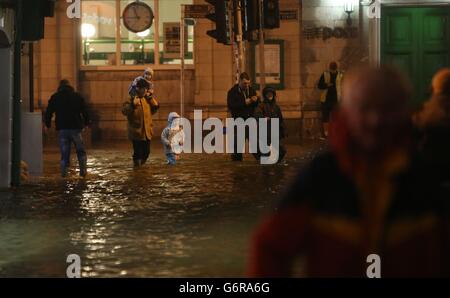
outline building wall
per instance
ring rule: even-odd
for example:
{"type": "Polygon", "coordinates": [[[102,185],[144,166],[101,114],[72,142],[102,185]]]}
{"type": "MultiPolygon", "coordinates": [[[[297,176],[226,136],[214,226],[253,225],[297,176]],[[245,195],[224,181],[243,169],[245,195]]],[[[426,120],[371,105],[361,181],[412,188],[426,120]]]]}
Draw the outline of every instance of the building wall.
{"type": "MultiPolygon", "coordinates": [[[[80,70],[79,33],[80,20],[70,19],[66,16],[67,3],[63,0],[58,0],[54,18],[47,18],[45,26],[45,38],[35,45],[35,95],[36,105],[40,100],[44,109],[51,95],[57,88],[59,81],[64,78],[69,79],[87,99],[91,106],[95,122],[92,132],[94,139],[126,138],[126,123],[121,111],[121,105],[126,98],[129,84],[134,77],[142,73],[138,70],[97,70],[84,67],[80,70]]],[[[218,44],[205,33],[214,28],[214,24],[206,19],[198,19],[195,28],[195,42],[194,49],[195,68],[186,70],[186,89],[185,106],[186,116],[192,117],[194,109],[202,109],[204,117],[215,116],[223,119],[227,116],[226,99],[227,92],[234,83],[235,68],[232,47],[218,44]]],[[[293,127],[290,134],[294,136],[299,130],[300,109],[302,97],[300,41],[301,29],[301,0],[280,0],[280,10],[297,9],[299,18],[292,21],[281,21],[281,29],[267,30],[266,39],[284,39],[285,47],[284,59],[285,79],[285,89],[278,92],[279,102],[289,125],[293,127]]],[[[155,69],[155,94],[161,103],[161,109],[155,116],[155,134],[158,135],[166,123],[166,118],[169,111],[179,111],[180,94],[179,71],[175,69],[155,69]]],[[[194,0],[194,4],[207,4],[202,0],[194,0]]]]}
{"type": "MultiPolygon", "coordinates": [[[[60,79],[68,79],[85,98],[89,104],[92,116],[94,121],[91,133],[94,140],[109,139],[123,139],[127,138],[125,117],[121,113],[122,103],[127,100],[128,88],[132,80],[143,73],[145,66],[137,67],[143,70],[97,70],[93,68],[86,68],[80,69],[79,34],[80,21],[76,19],[69,19],[66,14],[68,4],[63,0],[58,0],[56,5],[54,18],[45,18],[45,38],[35,45],[35,61],[34,65],[35,83],[35,100],[37,106],[41,101],[43,109],[47,106],[48,100],[56,90],[60,79]]],[[[171,111],[180,111],[180,70],[155,69],[155,95],[161,104],[161,110],[154,116],[155,134],[159,135],[167,121],[167,114],[171,111]]],[[[186,111],[193,105],[194,83],[194,71],[187,69],[185,73],[186,111]]],[[[51,139],[52,132],[47,136],[51,139]]]]}
{"type": "Polygon", "coordinates": [[[56,2],[54,17],[45,19],[45,28],[44,39],[36,43],[35,48],[34,70],[35,84],[35,98],[38,104],[40,100],[45,107],[48,100],[57,88],[58,84],[61,79],[67,79],[76,86],[78,81],[77,47],[76,36],[78,23],[76,19],[69,19],[66,14],[67,5],[66,1],[60,0],[56,2]]]}
{"type": "MultiPolygon", "coordinates": [[[[351,14],[353,25],[359,30],[356,38],[307,39],[305,33],[306,28],[326,26],[332,28],[345,26],[347,16],[344,10],[344,0],[280,0],[280,10],[298,10],[298,20],[281,21],[281,29],[266,30],[266,39],[283,39],[285,47],[284,60],[285,89],[278,91],[279,102],[288,123],[290,136],[305,133],[314,136],[320,132],[319,92],[316,87],[317,81],[331,60],[339,62],[341,69],[345,71],[352,65],[363,63],[377,63],[379,49],[379,20],[367,18],[368,4],[372,1],[355,1],[355,11],[351,14]]],[[[69,79],[89,101],[95,121],[92,133],[95,139],[125,138],[126,122],[120,111],[122,102],[126,99],[128,85],[134,77],[140,74],[142,70],[98,70],[86,68],[80,69],[80,20],[66,17],[67,4],[65,0],[58,0],[54,18],[47,18],[45,26],[45,39],[35,44],[34,74],[35,106],[46,106],[49,98],[56,89],[59,81],[64,78],[69,79]]],[[[192,117],[194,109],[202,109],[204,117],[216,117],[223,118],[227,117],[226,95],[229,88],[234,84],[235,70],[232,46],[219,45],[205,33],[214,28],[214,24],[206,19],[198,19],[194,32],[195,37],[194,54],[195,66],[186,70],[186,83],[185,116],[192,117]]],[[[156,96],[161,102],[161,109],[155,116],[155,134],[158,135],[166,123],[166,117],[169,111],[179,111],[180,93],[179,70],[166,69],[155,69],[156,96]]],[[[422,4],[449,3],[449,0],[436,1],[432,0],[381,0],[380,4],[422,4]]],[[[249,68],[250,48],[247,43],[246,51],[247,65],[246,71],[253,72],[249,68]]],[[[206,4],[205,0],[194,0],[194,4],[206,4]]],[[[27,93],[24,86],[25,102],[27,93]]]]}
{"type": "MultiPolygon", "coordinates": [[[[221,118],[225,118],[227,114],[226,101],[227,92],[235,82],[235,72],[233,47],[219,44],[205,33],[209,30],[214,30],[214,23],[206,19],[199,19],[195,27],[195,107],[204,110],[203,116],[213,116],[221,118]]],[[[284,90],[277,91],[278,101],[290,128],[291,136],[299,132],[300,125],[299,120],[301,115],[300,111],[301,101],[300,58],[301,8],[301,0],[280,0],[280,10],[298,10],[298,20],[280,21],[280,29],[266,30],[266,39],[280,39],[284,41],[284,66],[285,86],[284,90]]],[[[246,42],[246,71],[252,73],[250,66],[250,45],[246,42]]],[[[194,4],[206,4],[205,0],[194,0],[194,4]]]]}
{"type": "MultiPolygon", "coordinates": [[[[80,90],[90,105],[94,123],[92,132],[94,139],[123,139],[127,137],[126,126],[126,118],[121,112],[123,103],[128,100],[128,88],[132,80],[137,76],[142,75],[142,71],[103,71],[94,70],[90,71],[80,71],[80,90]]],[[[160,110],[153,116],[154,130],[155,135],[160,135],[167,122],[167,117],[170,111],[175,111],[180,112],[180,70],[155,70],[155,98],[160,102],[160,110]]],[[[185,85],[186,99],[185,101],[186,111],[190,110],[193,104],[194,82],[194,75],[192,70],[185,70],[185,85]]]]}

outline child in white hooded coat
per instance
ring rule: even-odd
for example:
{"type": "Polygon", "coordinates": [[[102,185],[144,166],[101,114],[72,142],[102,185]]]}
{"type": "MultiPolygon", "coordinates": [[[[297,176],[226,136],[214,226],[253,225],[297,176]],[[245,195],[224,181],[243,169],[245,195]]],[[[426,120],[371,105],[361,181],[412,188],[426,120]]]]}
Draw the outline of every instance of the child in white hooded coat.
{"type": "Polygon", "coordinates": [[[168,124],[162,132],[161,137],[161,141],[162,141],[167,160],[167,164],[172,165],[176,164],[176,160],[178,160],[180,155],[182,151],[182,147],[184,142],[184,133],[182,128],[180,125],[180,118],[179,114],[175,112],[170,112],[168,118],[168,124]]]}

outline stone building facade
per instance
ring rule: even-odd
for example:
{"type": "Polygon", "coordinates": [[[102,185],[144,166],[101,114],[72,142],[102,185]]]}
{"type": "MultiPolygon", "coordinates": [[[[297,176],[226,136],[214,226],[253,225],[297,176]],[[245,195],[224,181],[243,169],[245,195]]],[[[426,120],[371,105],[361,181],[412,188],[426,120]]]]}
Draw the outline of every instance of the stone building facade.
{"type": "MultiPolygon", "coordinates": [[[[127,89],[132,79],[141,74],[145,66],[99,67],[83,66],[80,60],[81,37],[80,28],[82,22],[78,19],[69,19],[66,14],[68,3],[58,0],[55,9],[55,17],[46,19],[45,28],[45,38],[36,44],[34,64],[35,90],[36,104],[45,109],[48,99],[56,89],[60,79],[68,78],[89,101],[95,122],[92,133],[94,139],[106,139],[125,138],[126,121],[120,112],[120,107],[127,97],[127,89]]],[[[206,34],[206,31],[214,29],[214,24],[206,19],[198,19],[194,28],[193,65],[186,65],[185,76],[185,116],[192,117],[194,109],[202,109],[204,117],[218,117],[222,119],[227,117],[226,93],[234,83],[235,70],[233,48],[218,43],[206,34]]],[[[267,39],[280,39],[284,41],[284,71],[285,83],[284,89],[279,91],[279,97],[285,116],[291,124],[293,133],[299,128],[301,111],[300,48],[301,22],[301,3],[296,0],[280,0],[281,10],[295,10],[298,19],[282,21],[279,29],[271,30],[266,33],[267,39]]],[[[167,114],[171,111],[180,111],[180,74],[179,65],[148,65],[155,70],[155,94],[161,103],[161,108],[155,116],[155,129],[157,135],[166,124],[167,114]]],[[[193,0],[192,4],[207,4],[202,0],[193,0]]],[[[246,53],[250,60],[249,46],[246,53]]]]}
{"type": "MultiPolygon", "coordinates": [[[[279,29],[266,30],[266,40],[280,40],[284,42],[283,63],[284,88],[278,91],[279,101],[288,123],[290,135],[316,136],[319,132],[320,113],[318,106],[319,93],[316,87],[318,79],[330,61],[337,61],[343,71],[357,64],[381,63],[381,17],[383,8],[392,6],[419,7],[441,5],[448,8],[450,1],[416,1],[388,0],[380,1],[362,0],[280,0],[280,10],[284,13],[296,14],[296,17],[281,20],[279,29]],[[344,10],[347,4],[352,4],[354,10],[349,14],[344,10]]],[[[44,109],[50,96],[56,90],[59,79],[68,78],[88,100],[91,106],[95,121],[92,133],[94,140],[125,138],[126,119],[120,114],[120,106],[127,96],[127,89],[131,80],[142,72],[145,66],[141,65],[110,66],[82,66],[80,19],[68,19],[66,13],[67,1],[57,0],[55,17],[46,19],[45,30],[45,38],[36,45],[34,62],[35,92],[36,100],[44,109]]],[[[202,109],[204,117],[218,117],[222,119],[227,116],[226,101],[227,90],[234,84],[235,74],[233,47],[217,43],[205,33],[214,28],[214,24],[206,19],[198,19],[193,30],[193,64],[186,65],[185,76],[185,116],[192,117],[194,109],[202,109]]],[[[155,127],[157,135],[166,123],[167,114],[171,111],[180,111],[180,75],[179,64],[152,66],[155,71],[156,96],[161,102],[161,109],[156,115],[155,127]]],[[[251,46],[246,46],[247,63],[252,60],[251,46]]],[[[191,4],[207,4],[202,0],[191,0],[191,4]]],[[[254,71],[247,66],[248,73],[254,71]]],[[[161,2],[171,0],[157,0],[161,2]]]]}

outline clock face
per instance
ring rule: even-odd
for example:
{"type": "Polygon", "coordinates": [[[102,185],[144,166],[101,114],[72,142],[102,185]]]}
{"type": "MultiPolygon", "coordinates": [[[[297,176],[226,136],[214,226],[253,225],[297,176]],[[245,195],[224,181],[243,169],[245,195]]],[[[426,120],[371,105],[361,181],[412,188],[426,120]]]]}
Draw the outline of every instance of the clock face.
{"type": "Polygon", "coordinates": [[[147,4],[140,2],[134,2],[126,6],[124,10],[122,15],[124,26],[130,31],[136,33],[144,31],[148,29],[152,26],[154,15],[152,10],[147,4]]]}

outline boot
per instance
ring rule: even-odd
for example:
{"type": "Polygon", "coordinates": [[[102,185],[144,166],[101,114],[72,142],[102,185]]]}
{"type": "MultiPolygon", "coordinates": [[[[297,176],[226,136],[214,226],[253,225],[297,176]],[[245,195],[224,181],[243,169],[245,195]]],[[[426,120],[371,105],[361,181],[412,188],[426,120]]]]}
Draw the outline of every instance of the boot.
{"type": "Polygon", "coordinates": [[[87,160],[85,159],[83,159],[79,161],[80,175],[80,176],[84,178],[85,176],[86,178],[87,172],[87,160]]]}
{"type": "Polygon", "coordinates": [[[65,165],[65,164],[62,160],[60,163],[60,169],[61,177],[64,178],[68,176],[68,169],[69,167],[65,165]]]}
{"type": "Polygon", "coordinates": [[[61,176],[62,178],[66,178],[68,175],[68,168],[66,167],[61,167],[61,176]]]}
{"type": "Polygon", "coordinates": [[[138,168],[138,167],[142,166],[142,160],[138,159],[134,160],[133,159],[134,164],[134,168],[138,168]]]}

